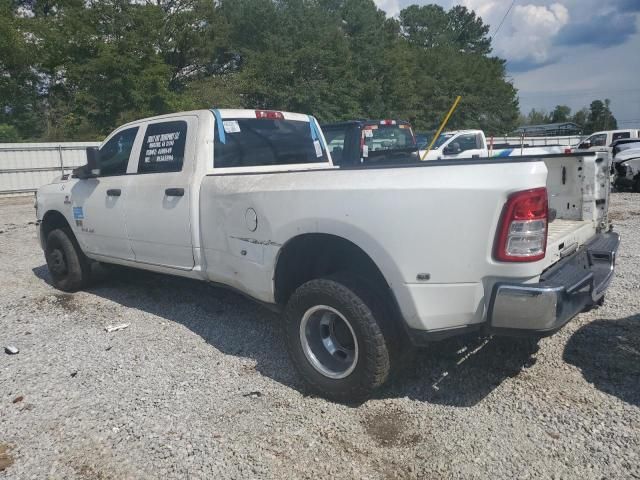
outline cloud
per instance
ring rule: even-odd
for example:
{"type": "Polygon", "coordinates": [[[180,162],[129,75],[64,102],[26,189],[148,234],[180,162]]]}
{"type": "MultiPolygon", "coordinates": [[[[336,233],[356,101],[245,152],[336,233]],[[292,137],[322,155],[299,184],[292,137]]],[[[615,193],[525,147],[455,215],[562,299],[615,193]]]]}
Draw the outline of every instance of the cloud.
{"type": "Polygon", "coordinates": [[[522,69],[530,69],[549,64],[556,60],[550,53],[553,45],[553,39],[570,20],[569,11],[563,4],[555,3],[548,6],[527,4],[514,7],[508,32],[501,32],[496,43],[496,53],[508,59],[510,63],[510,70],[514,67],[522,69]]]}
{"type": "Polygon", "coordinates": [[[550,65],[557,63],[560,59],[560,57],[556,55],[551,57],[550,57],[543,61],[535,60],[531,58],[527,58],[518,60],[510,60],[507,64],[507,68],[510,73],[519,73],[526,72],[544,67],[550,65]]]}
{"type": "MultiPolygon", "coordinates": [[[[557,45],[571,46],[588,45],[592,45],[602,47],[609,47],[625,43],[629,38],[637,32],[635,17],[622,12],[611,12],[594,16],[586,21],[573,23],[564,27],[559,33],[554,42],[557,45]]],[[[640,5],[640,0],[637,0],[636,4],[640,5]]]]}
{"type": "Polygon", "coordinates": [[[385,11],[389,17],[393,17],[398,15],[401,9],[400,0],[374,0],[378,8],[385,11]]]}

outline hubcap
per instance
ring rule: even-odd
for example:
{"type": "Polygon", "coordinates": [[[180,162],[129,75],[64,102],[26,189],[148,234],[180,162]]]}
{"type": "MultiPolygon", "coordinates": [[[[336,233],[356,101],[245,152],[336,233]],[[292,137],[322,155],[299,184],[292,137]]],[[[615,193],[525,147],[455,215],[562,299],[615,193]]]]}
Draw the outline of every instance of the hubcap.
{"type": "Polygon", "coordinates": [[[67,269],[66,260],[63,252],[59,249],[53,249],[49,254],[49,267],[52,274],[57,275],[63,275],[67,273],[67,269]]]}
{"type": "Polygon", "coordinates": [[[300,339],[303,351],[307,359],[317,371],[327,377],[334,379],[346,378],[354,369],[358,360],[358,343],[353,329],[348,320],[337,310],[329,306],[317,305],[306,311],[300,324],[300,339]]]}

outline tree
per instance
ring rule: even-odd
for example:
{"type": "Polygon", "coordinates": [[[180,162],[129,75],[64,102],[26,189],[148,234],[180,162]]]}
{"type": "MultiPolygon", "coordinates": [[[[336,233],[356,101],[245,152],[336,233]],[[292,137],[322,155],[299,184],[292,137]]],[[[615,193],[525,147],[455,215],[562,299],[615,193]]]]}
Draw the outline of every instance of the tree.
{"type": "Polygon", "coordinates": [[[604,102],[600,100],[596,100],[592,101],[589,108],[589,112],[585,126],[585,133],[591,133],[596,131],[617,129],[617,122],[610,109],[610,100],[605,98],[604,102]]]}
{"type": "Polygon", "coordinates": [[[374,118],[398,117],[412,121],[418,129],[435,129],[457,95],[464,97],[449,126],[484,128],[489,133],[504,133],[514,127],[519,113],[515,87],[505,79],[505,61],[492,56],[488,28],[474,12],[459,6],[446,10],[434,5],[409,7],[401,12],[399,19],[389,18],[369,0],[0,0],[0,122],[25,139],[64,140],[98,139],[118,125],[132,119],[184,109],[219,107],[269,108],[307,112],[324,121],[369,117],[374,118]]]}
{"type": "Polygon", "coordinates": [[[544,124],[551,123],[551,117],[546,111],[542,110],[536,110],[534,107],[528,114],[526,118],[526,125],[539,125],[544,124]]]}
{"type": "Polygon", "coordinates": [[[551,113],[551,123],[559,123],[566,122],[570,121],[571,108],[565,105],[557,105],[551,113]]]}
{"type": "Polygon", "coordinates": [[[19,134],[16,128],[10,125],[4,124],[0,124],[0,143],[4,143],[19,142],[20,138],[19,134]]]}
{"type": "Polygon", "coordinates": [[[423,6],[413,5],[401,11],[399,15],[402,35],[412,44],[427,48],[450,47],[465,53],[475,53],[481,55],[488,55],[491,51],[490,40],[487,36],[489,32],[489,26],[484,24],[481,19],[473,11],[469,11],[466,7],[458,5],[447,11],[438,5],[431,4],[423,6]]]}
{"type": "Polygon", "coordinates": [[[583,127],[583,132],[585,127],[587,120],[589,112],[589,109],[585,107],[575,112],[571,119],[572,122],[575,123],[580,126],[583,127]]]}

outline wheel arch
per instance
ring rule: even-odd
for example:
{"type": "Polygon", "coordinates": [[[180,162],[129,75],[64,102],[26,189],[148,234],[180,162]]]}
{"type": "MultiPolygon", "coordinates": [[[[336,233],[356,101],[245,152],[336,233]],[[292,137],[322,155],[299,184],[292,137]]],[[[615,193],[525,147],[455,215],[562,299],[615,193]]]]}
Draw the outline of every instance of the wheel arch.
{"type": "Polygon", "coordinates": [[[59,228],[67,228],[75,238],[75,236],[67,219],[59,210],[48,210],[43,216],[43,218],[40,224],[40,235],[43,248],[46,246],[46,241],[47,237],[52,230],[59,228]]]}
{"type": "Polygon", "coordinates": [[[338,235],[325,233],[303,233],[291,238],[281,247],[276,262],[273,278],[274,298],[277,304],[285,305],[290,297],[297,288],[308,281],[316,278],[325,277],[340,272],[349,272],[359,275],[380,289],[381,293],[387,296],[394,310],[399,313],[398,305],[390,284],[380,268],[367,252],[353,241],[338,235]]]}

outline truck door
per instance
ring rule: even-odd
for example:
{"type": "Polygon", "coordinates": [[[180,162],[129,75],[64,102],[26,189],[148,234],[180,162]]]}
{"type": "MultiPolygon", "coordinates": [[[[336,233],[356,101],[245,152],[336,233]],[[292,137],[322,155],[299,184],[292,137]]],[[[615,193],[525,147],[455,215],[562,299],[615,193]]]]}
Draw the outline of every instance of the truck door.
{"type": "Polygon", "coordinates": [[[191,181],[195,165],[196,146],[194,141],[187,141],[188,137],[195,139],[197,128],[197,117],[179,117],[181,118],[153,121],[144,126],[141,147],[138,151],[137,166],[131,170],[132,188],[126,203],[126,214],[128,236],[137,262],[166,266],[183,269],[192,269],[194,265],[193,246],[191,232],[191,181]]]}
{"type": "Polygon", "coordinates": [[[73,186],[68,202],[72,204],[74,223],[73,227],[81,245],[86,252],[114,258],[133,260],[134,256],[128,238],[126,226],[124,205],[130,193],[128,186],[129,179],[126,174],[139,128],[133,127],[115,132],[103,145],[100,150],[100,173],[99,177],[80,180],[73,186]]]}

